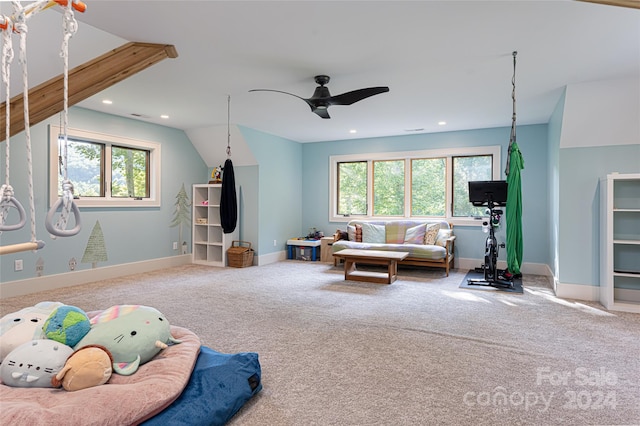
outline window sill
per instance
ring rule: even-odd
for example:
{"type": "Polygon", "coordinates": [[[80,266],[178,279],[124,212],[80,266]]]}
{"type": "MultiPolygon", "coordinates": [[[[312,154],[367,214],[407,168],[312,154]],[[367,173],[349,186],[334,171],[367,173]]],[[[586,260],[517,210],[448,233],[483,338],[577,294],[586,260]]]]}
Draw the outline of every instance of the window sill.
{"type": "MultiPolygon", "coordinates": [[[[137,200],[133,199],[87,199],[87,198],[74,199],[75,204],[80,208],[130,208],[157,207],[161,206],[160,200],[150,199],[137,200]]],[[[58,200],[53,200],[52,205],[58,200]]]]}

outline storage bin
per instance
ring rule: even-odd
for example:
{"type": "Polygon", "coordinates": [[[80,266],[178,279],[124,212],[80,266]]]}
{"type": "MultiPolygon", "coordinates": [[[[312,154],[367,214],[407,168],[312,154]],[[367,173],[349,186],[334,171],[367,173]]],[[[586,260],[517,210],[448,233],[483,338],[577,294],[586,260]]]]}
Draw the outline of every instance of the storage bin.
{"type": "Polygon", "coordinates": [[[298,246],[296,248],[296,255],[295,259],[297,260],[301,260],[308,261],[312,260],[313,248],[314,247],[298,246]]]}
{"type": "Polygon", "coordinates": [[[231,267],[236,267],[240,268],[250,266],[253,264],[254,251],[251,247],[251,243],[245,241],[233,240],[231,247],[227,251],[228,265],[231,267]]]}

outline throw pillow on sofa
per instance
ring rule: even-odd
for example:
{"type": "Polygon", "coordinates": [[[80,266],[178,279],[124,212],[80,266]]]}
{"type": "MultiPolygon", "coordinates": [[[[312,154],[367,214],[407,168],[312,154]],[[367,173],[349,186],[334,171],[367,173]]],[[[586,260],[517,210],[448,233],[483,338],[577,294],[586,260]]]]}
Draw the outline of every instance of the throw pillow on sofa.
{"type": "Polygon", "coordinates": [[[440,229],[440,223],[434,223],[436,224],[431,224],[427,225],[425,234],[424,243],[426,245],[434,245],[436,241],[437,235],[440,229]]]}
{"type": "Polygon", "coordinates": [[[348,239],[350,241],[356,241],[356,233],[355,235],[356,230],[355,226],[351,225],[347,225],[347,229],[348,239]]]}
{"type": "Polygon", "coordinates": [[[446,239],[449,238],[452,234],[452,230],[450,229],[440,229],[437,235],[435,244],[444,247],[446,246],[446,239]]]}
{"type": "Polygon", "coordinates": [[[354,225],[347,225],[347,231],[348,241],[362,242],[362,227],[359,223],[354,225]]]}
{"type": "Polygon", "coordinates": [[[368,223],[362,223],[362,242],[367,243],[380,243],[384,244],[386,242],[385,225],[376,225],[368,223]]]}
{"type": "Polygon", "coordinates": [[[422,224],[407,229],[405,234],[404,241],[405,244],[424,244],[427,224],[422,224]]]}

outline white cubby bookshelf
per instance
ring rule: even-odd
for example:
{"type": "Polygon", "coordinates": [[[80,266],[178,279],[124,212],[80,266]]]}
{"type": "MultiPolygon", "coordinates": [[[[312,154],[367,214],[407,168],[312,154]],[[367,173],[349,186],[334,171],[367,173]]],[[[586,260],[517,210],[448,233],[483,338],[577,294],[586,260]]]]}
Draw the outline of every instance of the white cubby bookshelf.
{"type": "Polygon", "coordinates": [[[601,254],[600,301],[607,309],[621,311],[640,313],[640,174],[621,174],[613,173],[601,180],[600,190],[601,194],[601,254]]]}
{"type": "Polygon", "coordinates": [[[222,184],[194,184],[193,188],[192,207],[193,211],[192,224],[192,262],[198,264],[227,267],[227,251],[231,245],[233,240],[237,240],[238,232],[237,226],[233,233],[227,234],[223,233],[220,216],[220,204],[222,184]]]}

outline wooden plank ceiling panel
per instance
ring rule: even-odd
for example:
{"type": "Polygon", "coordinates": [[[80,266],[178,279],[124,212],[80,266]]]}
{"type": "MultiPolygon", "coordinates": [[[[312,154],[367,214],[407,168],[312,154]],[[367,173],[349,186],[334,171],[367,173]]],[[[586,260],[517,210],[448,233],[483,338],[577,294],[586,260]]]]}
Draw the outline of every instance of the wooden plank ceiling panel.
{"type": "MultiPolygon", "coordinates": [[[[68,105],[72,106],[133,75],[167,58],[176,58],[178,54],[174,46],[170,45],[134,42],[129,42],[69,71],[69,82],[68,105]]],[[[63,91],[64,87],[64,78],[62,74],[29,90],[29,109],[30,125],[34,125],[62,111],[64,107],[63,91]]],[[[21,93],[10,100],[10,135],[12,136],[24,130],[24,97],[21,93]]],[[[0,142],[5,141],[5,125],[6,101],[0,105],[0,142]]]]}
{"type": "Polygon", "coordinates": [[[617,6],[631,8],[640,9],[640,0],[577,0],[580,1],[594,3],[613,6],[617,6]]]}

